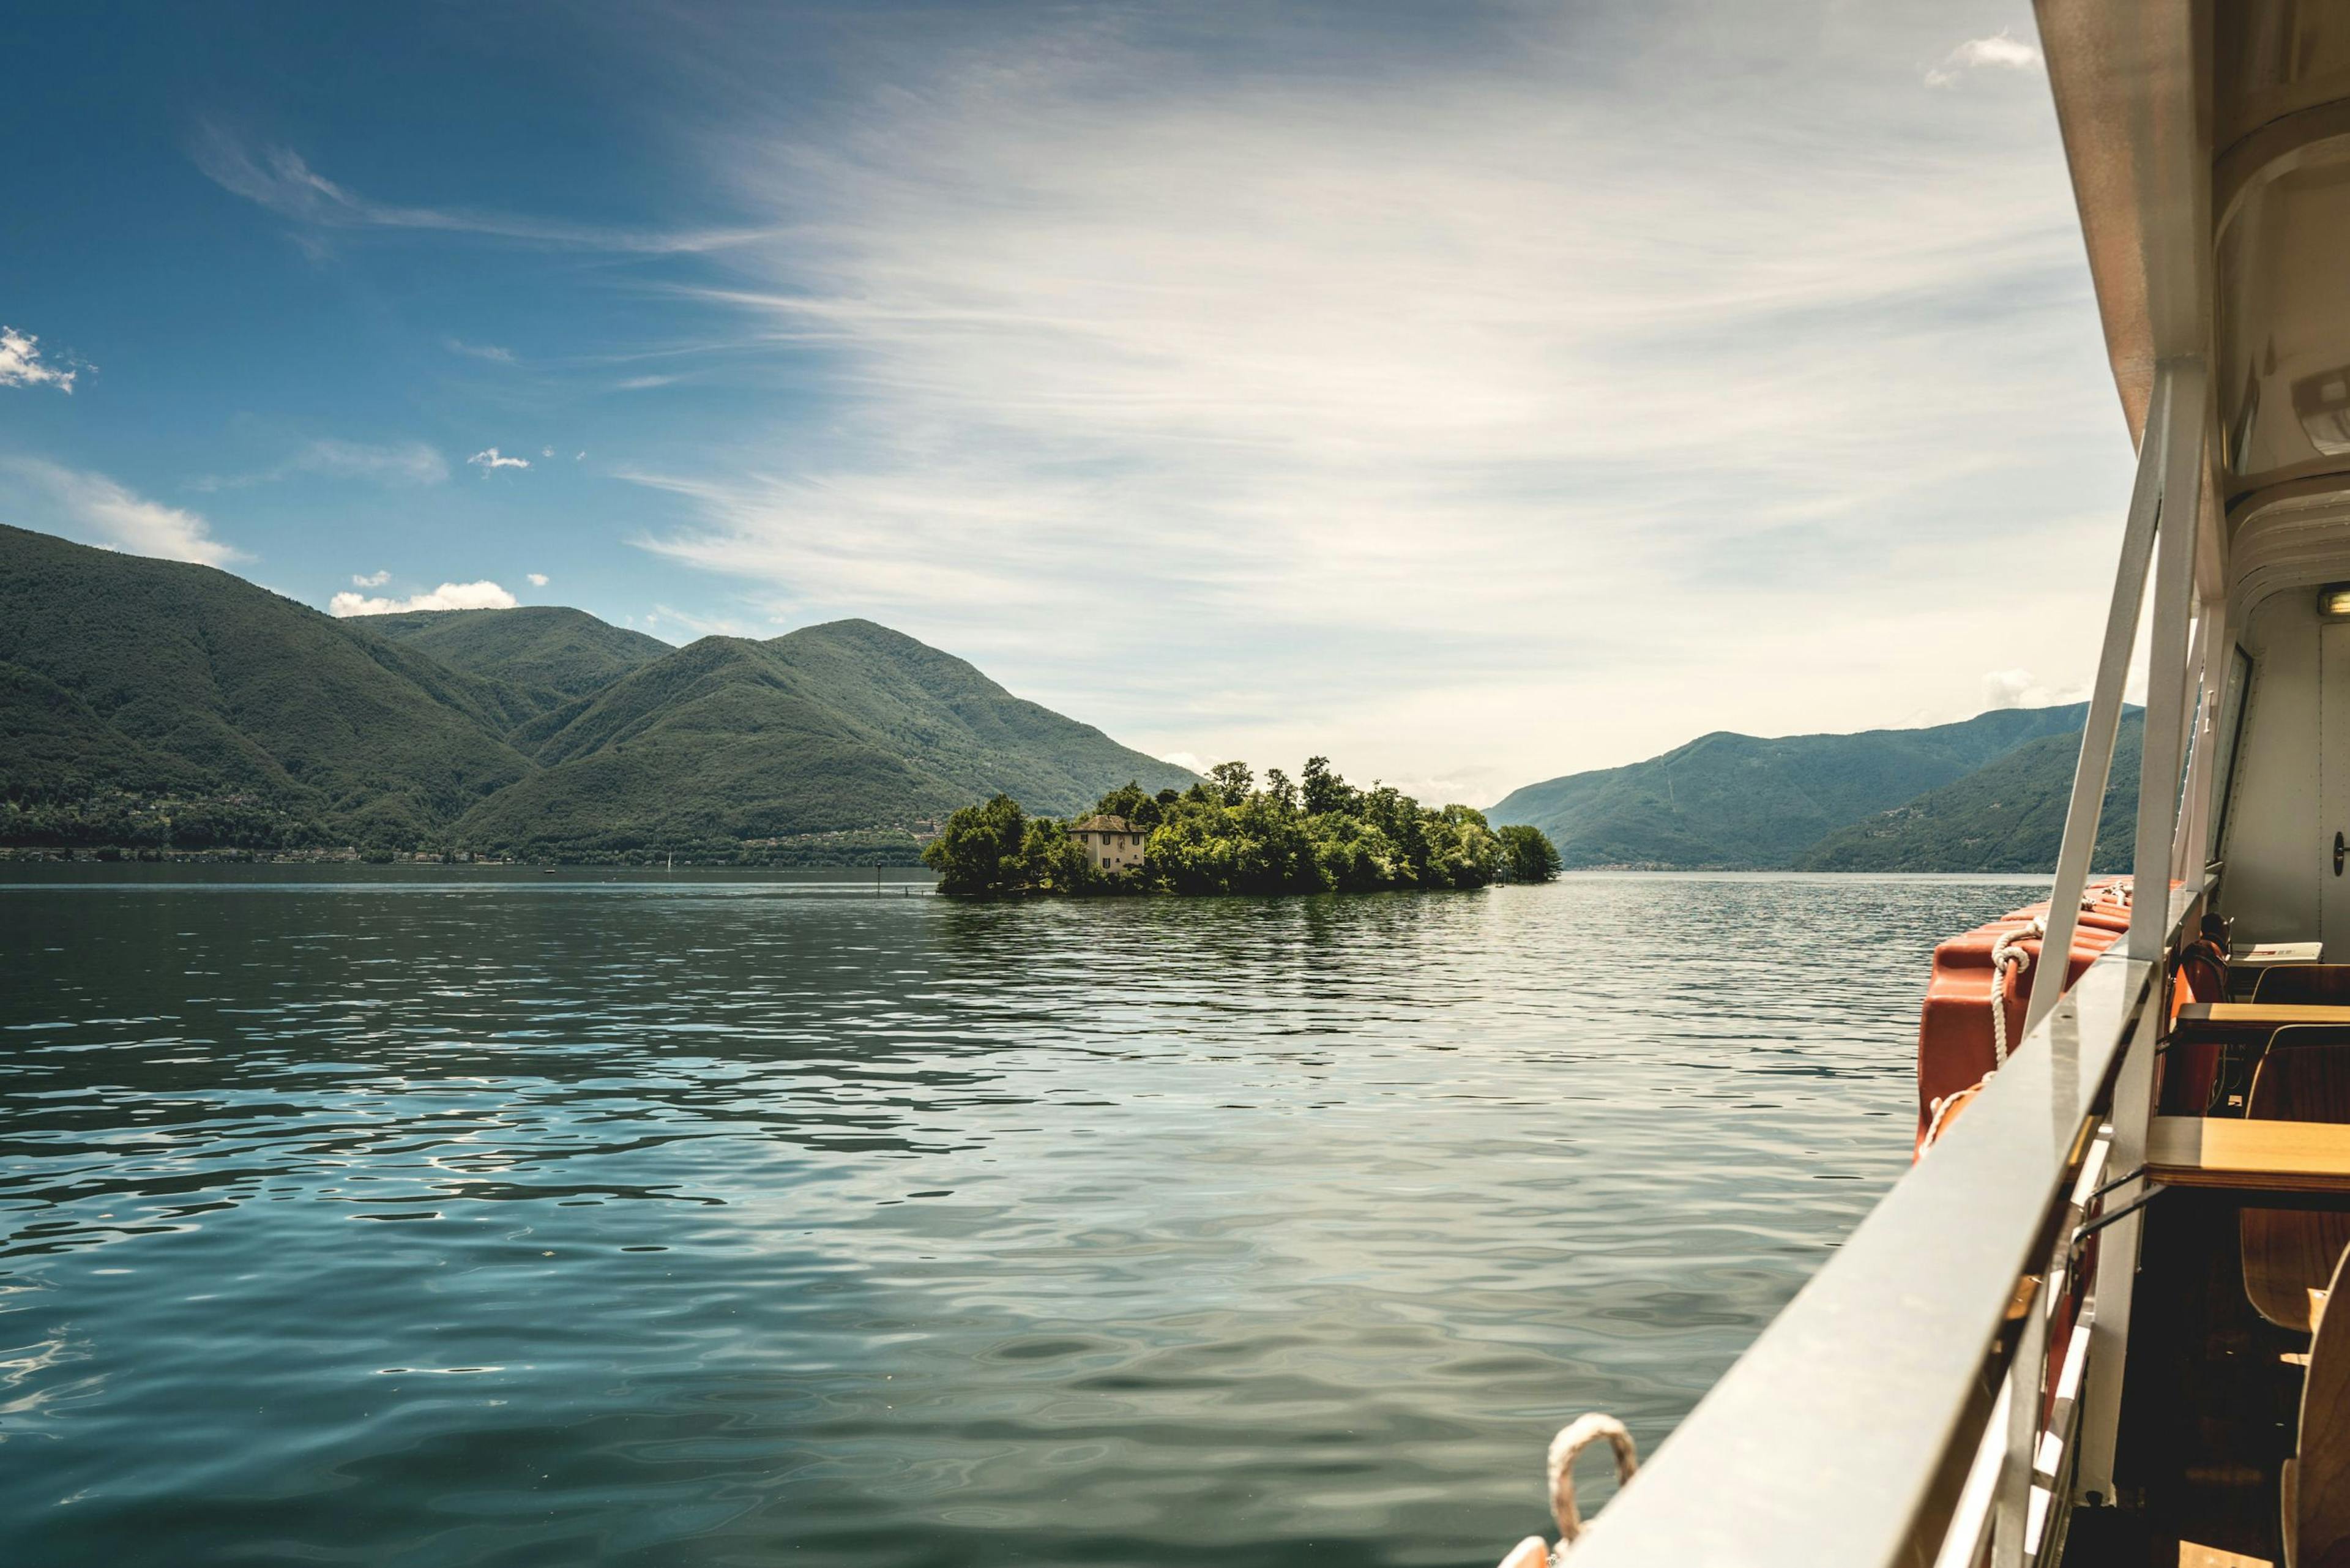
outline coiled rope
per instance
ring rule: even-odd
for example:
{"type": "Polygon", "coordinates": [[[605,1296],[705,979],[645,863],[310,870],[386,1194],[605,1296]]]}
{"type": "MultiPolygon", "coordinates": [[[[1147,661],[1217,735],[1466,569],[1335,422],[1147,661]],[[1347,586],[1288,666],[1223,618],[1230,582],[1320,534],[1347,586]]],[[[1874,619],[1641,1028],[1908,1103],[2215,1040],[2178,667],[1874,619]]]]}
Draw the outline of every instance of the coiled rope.
{"type": "Polygon", "coordinates": [[[2020,929],[2002,935],[1994,945],[1991,955],[1991,1014],[1994,1057],[1994,1071],[2004,1064],[2008,1055],[2006,1004],[2007,971],[2012,966],[2020,975],[2033,959],[2020,945],[2025,940],[2045,939],[2046,927],[2044,919],[2034,919],[2020,929]]]}
{"type": "Polygon", "coordinates": [[[1546,1476],[1555,1521],[1560,1535],[1555,1546],[1546,1546],[1539,1536],[1526,1537],[1504,1559],[1500,1568],[1555,1568],[1585,1528],[1574,1492],[1572,1468],[1582,1449],[1605,1438],[1613,1449],[1619,1486],[1630,1480],[1638,1469],[1637,1446],[1625,1426],[1614,1417],[1596,1412],[1585,1414],[1559,1430],[1549,1446],[1546,1458],[1546,1476]]]}

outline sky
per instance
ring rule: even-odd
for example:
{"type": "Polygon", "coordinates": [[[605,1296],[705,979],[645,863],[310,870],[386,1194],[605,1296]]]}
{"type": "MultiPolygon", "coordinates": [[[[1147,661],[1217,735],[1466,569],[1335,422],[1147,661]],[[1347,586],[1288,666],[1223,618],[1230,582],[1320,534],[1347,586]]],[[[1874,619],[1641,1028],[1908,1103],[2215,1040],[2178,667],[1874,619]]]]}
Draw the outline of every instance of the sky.
{"type": "Polygon", "coordinates": [[[2081,696],[2091,676],[2132,467],[2026,3],[1231,4],[122,5],[90,0],[15,16],[0,136],[0,522],[227,569],[328,612],[565,603],[678,643],[866,616],[968,659],[1012,690],[1170,760],[1295,766],[1308,753],[1433,798],[1486,804],[1523,783],[1642,758],[1716,729],[1777,734],[1919,724],[2081,696]]]}

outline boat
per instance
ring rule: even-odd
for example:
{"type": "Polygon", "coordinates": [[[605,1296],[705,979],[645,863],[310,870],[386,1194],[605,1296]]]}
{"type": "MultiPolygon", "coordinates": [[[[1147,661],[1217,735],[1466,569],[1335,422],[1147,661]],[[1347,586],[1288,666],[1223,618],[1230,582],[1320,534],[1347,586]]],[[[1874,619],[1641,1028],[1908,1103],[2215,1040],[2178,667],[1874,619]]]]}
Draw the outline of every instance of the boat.
{"type": "Polygon", "coordinates": [[[1835,1568],[2350,1564],[2350,1308],[2327,1312],[2350,1242],[2350,6],[2291,0],[2037,0],[2036,17],[2135,477],[2114,510],[2119,557],[2050,899],[1945,945],[1922,1025],[1917,1159],[1816,1275],[1568,1549],[1575,1568],[1835,1568]],[[2139,793],[2128,877],[2093,880],[2091,858],[2109,777],[2134,768],[2139,793]],[[2147,645],[2144,742],[2134,757],[2113,754],[2141,618],[2147,645]]]}

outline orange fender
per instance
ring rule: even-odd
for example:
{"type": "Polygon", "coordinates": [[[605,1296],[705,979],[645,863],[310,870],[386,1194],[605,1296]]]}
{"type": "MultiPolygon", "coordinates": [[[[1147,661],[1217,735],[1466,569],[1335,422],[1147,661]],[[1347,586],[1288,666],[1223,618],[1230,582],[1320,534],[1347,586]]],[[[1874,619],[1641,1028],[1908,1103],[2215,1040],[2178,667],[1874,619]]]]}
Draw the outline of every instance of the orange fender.
{"type": "MultiPolygon", "coordinates": [[[[1991,1009],[1993,1004],[1992,952],[1999,943],[2047,914],[2050,905],[2042,901],[1941,942],[1935,951],[1918,1031],[1917,1153],[1923,1154],[1938,1102],[1971,1089],[1994,1069],[1995,1054],[1991,1009]]],[[[2128,929],[2126,878],[2090,885],[2086,897],[2096,901],[2081,911],[2072,942],[2066,982],[2069,986],[2128,929]]],[[[2020,1044],[2031,988],[2041,961],[2042,940],[2032,936],[2018,944],[2029,961],[2007,969],[1997,1002],[2004,1011],[2009,1050],[2020,1044]]],[[[1971,1096],[1965,1096],[1943,1116],[1944,1127],[1971,1096]]]]}

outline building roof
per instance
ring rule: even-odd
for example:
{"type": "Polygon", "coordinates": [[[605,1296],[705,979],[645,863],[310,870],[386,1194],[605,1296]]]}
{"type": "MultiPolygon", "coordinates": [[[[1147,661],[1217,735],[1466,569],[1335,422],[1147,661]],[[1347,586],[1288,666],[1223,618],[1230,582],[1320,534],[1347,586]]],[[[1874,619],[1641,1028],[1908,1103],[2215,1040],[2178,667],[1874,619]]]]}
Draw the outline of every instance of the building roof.
{"type": "Polygon", "coordinates": [[[1096,815],[1073,824],[1069,830],[1073,832],[1092,832],[1133,833],[1142,831],[1120,816],[1105,815],[1096,815]]]}

